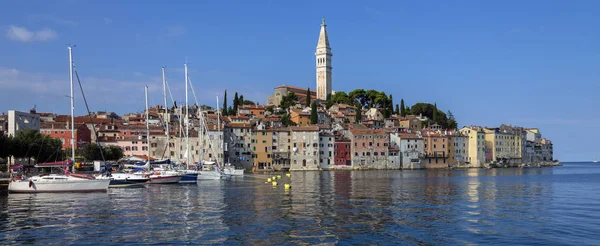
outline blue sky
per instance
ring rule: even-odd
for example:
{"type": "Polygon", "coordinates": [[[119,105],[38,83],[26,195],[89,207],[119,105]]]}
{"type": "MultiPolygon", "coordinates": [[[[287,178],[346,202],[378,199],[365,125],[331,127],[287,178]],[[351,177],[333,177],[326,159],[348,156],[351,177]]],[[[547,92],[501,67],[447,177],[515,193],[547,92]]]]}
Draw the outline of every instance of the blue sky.
{"type": "MultiPolygon", "coordinates": [[[[326,18],[333,55],[333,89],[337,91],[359,88],[383,90],[392,94],[397,102],[403,97],[408,104],[419,102],[436,102],[439,108],[452,111],[461,125],[497,126],[502,123],[539,128],[544,136],[554,141],[556,157],[562,160],[588,160],[600,157],[600,150],[595,140],[599,138],[600,112],[600,31],[600,1],[269,1],[120,1],[9,1],[3,3],[0,13],[0,111],[5,112],[10,109],[27,110],[37,104],[38,111],[68,112],[68,59],[66,45],[72,43],[78,45],[74,50],[75,61],[92,109],[121,113],[142,111],[144,106],[143,85],[150,85],[150,104],[161,104],[160,66],[167,66],[167,77],[177,101],[184,101],[183,63],[189,61],[190,75],[201,104],[216,105],[216,95],[228,88],[230,100],[236,90],[247,99],[265,103],[273,88],[283,84],[315,88],[314,54],[322,16],[326,18]]],[[[83,104],[77,103],[77,114],[85,113],[83,104]]]]}

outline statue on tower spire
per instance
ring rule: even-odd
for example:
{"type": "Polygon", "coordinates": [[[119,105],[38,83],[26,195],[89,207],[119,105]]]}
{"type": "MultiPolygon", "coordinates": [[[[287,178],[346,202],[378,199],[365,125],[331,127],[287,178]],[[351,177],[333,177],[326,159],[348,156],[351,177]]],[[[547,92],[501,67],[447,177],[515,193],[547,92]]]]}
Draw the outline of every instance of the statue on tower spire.
{"type": "Polygon", "coordinates": [[[325,17],[322,17],[322,25],[325,26],[326,25],[325,22],[325,17]]]}

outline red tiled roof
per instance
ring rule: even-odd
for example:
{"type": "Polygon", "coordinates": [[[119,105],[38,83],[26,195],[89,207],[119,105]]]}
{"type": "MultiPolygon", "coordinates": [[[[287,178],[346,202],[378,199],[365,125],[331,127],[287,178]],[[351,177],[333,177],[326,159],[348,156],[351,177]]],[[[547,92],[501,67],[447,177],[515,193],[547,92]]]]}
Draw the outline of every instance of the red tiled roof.
{"type": "Polygon", "coordinates": [[[387,135],[387,134],[384,130],[380,129],[361,128],[351,128],[350,130],[352,134],[356,134],[361,135],[370,134],[387,135]]]}
{"type": "Polygon", "coordinates": [[[418,134],[408,133],[397,133],[397,136],[402,139],[423,139],[417,135],[418,134]]]}
{"type": "Polygon", "coordinates": [[[264,110],[265,108],[265,106],[261,105],[243,105],[239,106],[239,109],[257,109],[264,110]]]}
{"type": "Polygon", "coordinates": [[[319,131],[319,127],[317,126],[292,126],[294,127],[290,127],[291,131],[319,131]]]}

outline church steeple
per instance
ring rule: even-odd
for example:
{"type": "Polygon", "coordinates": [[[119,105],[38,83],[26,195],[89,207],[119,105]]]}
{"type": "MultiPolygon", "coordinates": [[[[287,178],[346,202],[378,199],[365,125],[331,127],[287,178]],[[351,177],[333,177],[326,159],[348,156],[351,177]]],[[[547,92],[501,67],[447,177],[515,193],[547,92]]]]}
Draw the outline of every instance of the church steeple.
{"type": "Polygon", "coordinates": [[[317,98],[321,100],[326,100],[328,94],[331,94],[332,90],[332,71],[331,58],[332,56],[331,49],[326,29],[325,18],[323,18],[321,25],[320,33],[315,55],[316,59],[316,66],[317,98]]]}
{"type": "Polygon", "coordinates": [[[321,27],[320,34],[318,42],[317,48],[323,47],[324,48],[330,48],[330,46],[326,30],[325,18],[323,18],[322,21],[321,27]]]}

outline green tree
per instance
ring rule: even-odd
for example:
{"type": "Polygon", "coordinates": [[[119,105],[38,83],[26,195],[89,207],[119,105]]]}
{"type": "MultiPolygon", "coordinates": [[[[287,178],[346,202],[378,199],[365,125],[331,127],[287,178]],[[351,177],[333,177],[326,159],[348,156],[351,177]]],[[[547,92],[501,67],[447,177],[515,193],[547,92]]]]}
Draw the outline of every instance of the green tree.
{"type": "Polygon", "coordinates": [[[317,106],[316,102],[312,102],[311,107],[311,111],[310,118],[311,124],[317,124],[318,122],[318,117],[317,106]]]}
{"type": "Polygon", "coordinates": [[[227,116],[228,115],[227,98],[227,90],[225,90],[223,99],[222,114],[223,116],[227,116]]]}
{"type": "Polygon", "coordinates": [[[0,158],[7,158],[9,155],[10,140],[11,140],[8,136],[3,134],[4,133],[0,133],[0,158]]]}
{"type": "Polygon", "coordinates": [[[227,108],[227,112],[228,114],[227,115],[231,116],[235,116],[236,114],[232,106],[229,106],[228,110],[227,108]]]}
{"type": "Polygon", "coordinates": [[[121,147],[117,146],[106,146],[108,147],[104,147],[103,150],[104,151],[106,160],[109,160],[116,161],[124,157],[123,149],[121,147]]]}
{"type": "Polygon", "coordinates": [[[26,129],[21,131],[20,131],[12,137],[9,141],[8,155],[12,155],[16,158],[24,158],[33,159],[38,162],[44,162],[48,160],[60,159],[60,150],[62,146],[62,142],[61,141],[42,134],[39,131],[31,129],[26,129]]]}
{"type": "Polygon", "coordinates": [[[238,107],[241,106],[246,105],[244,99],[243,95],[240,95],[238,101],[238,107]]]}
{"type": "Polygon", "coordinates": [[[447,121],[447,128],[450,129],[456,129],[458,128],[458,124],[454,116],[450,110],[448,110],[447,113],[448,120],[447,121]]]}
{"type": "Polygon", "coordinates": [[[280,103],[280,107],[287,110],[290,107],[296,104],[298,100],[298,99],[297,95],[291,92],[289,92],[288,95],[283,96],[280,103]]]}
{"type": "Polygon", "coordinates": [[[433,118],[434,106],[434,105],[427,103],[417,103],[412,106],[411,110],[410,110],[413,115],[417,115],[421,114],[431,119],[433,118]]]}
{"type": "Polygon", "coordinates": [[[401,111],[397,113],[399,113],[402,117],[405,117],[407,113],[407,111],[405,107],[405,104],[403,99],[401,99],[400,106],[401,111]]]}
{"type": "Polygon", "coordinates": [[[305,105],[307,108],[310,104],[311,106],[311,97],[310,88],[308,88],[306,94],[306,103],[305,105]]]}
{"type": "Polygon", "coordinates": [[[355,123],[360,124],[362,124],[362,107],[358,105],[357,104],[357,108],[355,118],[355,123]]]}
{"type": "Polygon", "coordinates": [[[268,112],[270,112],[272,115],[274,112],[274,106],[272,105],[265,107],[265,111],[268,112]]]}
{"type": "Polygon", "coordinates": [[[82,154],[83,156],[86,161],[103,160],[103,154],[100,149],[97,143],[89,143],[84,146],[83,145],[82,154]]]}
{"type": "Polygon", "coordinates": [[[438,111],[436,103],[434,103],[433,116],[432,115],[433,121],[434,123],[438,123],[438,119],[437,114],[438,116],[438,111]]]}
{"type": "Polygon", "coordinates": [[[344,92],[343,91],[339,91],[332,95],[331,98],[332,104],[339,103],[347,104],[348,105],[354,105],[354,99],[350,98],[350,96],[344,92]]]}
{"type": "Polygon", "coordinates": [[[238,93],[236,91],[234,96],[233,103],[233,113],[234,111],[233,115],[237,114],[238,111],[239,101],[238,93]]]}
{"type": "MultiPolygon", "coordinates": [[[[352,100],[350,101],[355,101],[359,103],[362,106],[366,106],[367,102],[368,104],[368,99],[367,99],[365,90],[363,89],[358,89],[351,91],[348,95],[348,97],[352,100]]],[[[353,105],[355,103],[353,103],[349,105],[353,105]]],[[[337,91],[335,95],[339,94],[337,93],[337,91]]]]}
{"type": "Polygon", "coordinates": [[[331,96],[331,94],[327,94],[326,101],[326,109],[328,109],[332,106],[333,106],[332,94],[331,96]]]}
{"type": "Polygon", "coordinates": [[[244,100],[243,104],[241,105],[257,105],[252,101],[248,100],[244,100]]]}
{"type": "Polygon", "coordinates": [[[395,113],[396,115],[400,115],[400,109],[398,104],[396,104],[395,109],[395,113]]]}
{"type": "Polygon", "coordinates": [[[297,125],[291,120],[291,116],[287,113],[285,113],[280,116],[280,119],[283,125],[287,127],[289,126],[293,126],[297,125]]]}
{"type": "Polygon", "coordinates": [[[394,113],[394,109],[393,98],[392,94],[390,94],[389,99],[387,102],[388,110],[390,115],[394,113]]]}

